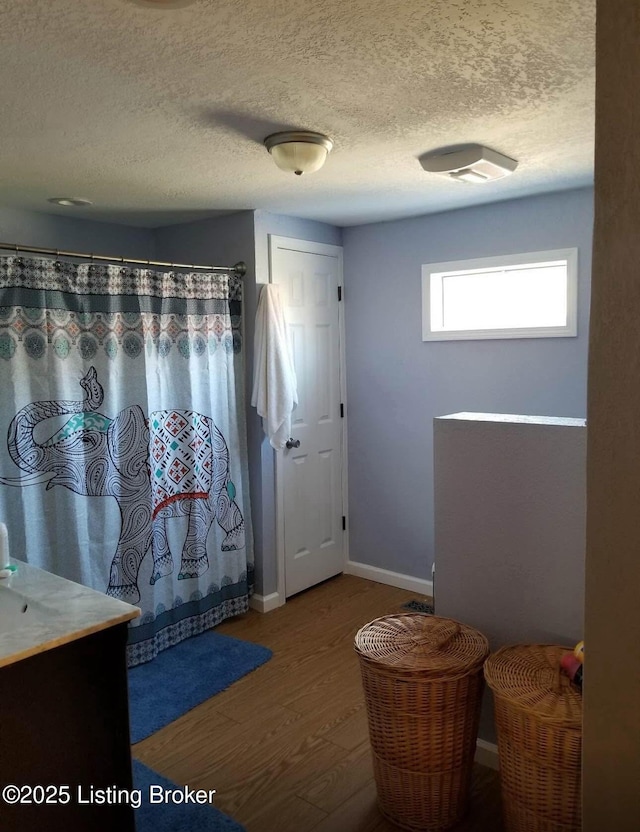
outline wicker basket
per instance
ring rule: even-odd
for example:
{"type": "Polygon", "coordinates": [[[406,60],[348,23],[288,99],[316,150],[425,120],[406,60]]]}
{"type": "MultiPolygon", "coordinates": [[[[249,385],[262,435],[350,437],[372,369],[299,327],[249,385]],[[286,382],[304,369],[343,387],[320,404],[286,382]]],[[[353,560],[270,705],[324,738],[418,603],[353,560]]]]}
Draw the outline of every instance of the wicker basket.
{"type": "Polygon", "coordinates": [[[485,666],[485,677],[494,694],[506,832],[578,832],[581,828],[581,793],[582,697],[560,670],[560,660],[567,648],[548,645],[521,645],[502,648],[490,657],[485,666]]]}
{"type": "Polygon", "coordinates": [[[483,685],[482,666],[489,652],[487,640],[472,628],[449,619],[421,614],[403,614],[379,618],[366,625],[356,635],[355,648],[359,657],[366,702],[379,806],[382,813],[395,824],[406,829],[433,832],[453,826],[466,812],[483,685]]]}

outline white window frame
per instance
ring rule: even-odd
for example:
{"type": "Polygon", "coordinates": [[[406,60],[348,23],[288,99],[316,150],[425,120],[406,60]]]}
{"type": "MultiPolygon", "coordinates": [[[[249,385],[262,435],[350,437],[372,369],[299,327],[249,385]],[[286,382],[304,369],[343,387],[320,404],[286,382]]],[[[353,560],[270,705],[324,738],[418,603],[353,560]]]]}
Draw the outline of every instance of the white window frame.
{"type": "Polygon", "coordinates": [[[423,324],[422,341],[503,339],[522,338],[577,337],[577,291],[578,285],[577,248],[563,249],[439,263],[426,264],[422,266],[422,302],[423,324]],[[492,271],[497,269],[558,261],[567,260],[567,325],[558,327],[529,327],[502,329],[460,330],[431,329],[431,310],[432,296],[442,296],[442,285],[443,273],[476,270],[492,271]]]}

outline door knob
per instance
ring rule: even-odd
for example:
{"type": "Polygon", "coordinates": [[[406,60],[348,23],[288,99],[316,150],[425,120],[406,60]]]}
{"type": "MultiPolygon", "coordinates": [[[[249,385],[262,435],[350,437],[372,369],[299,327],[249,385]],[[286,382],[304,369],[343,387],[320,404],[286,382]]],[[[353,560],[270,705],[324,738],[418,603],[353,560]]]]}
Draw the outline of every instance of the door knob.
{"type": "Polygon", "coordinates": [[[295,439],[291,438],[286,442],[286,448],[289,449],[295,448],[299,448],[301,443],[299,439],[293,440],[295,439]]]}

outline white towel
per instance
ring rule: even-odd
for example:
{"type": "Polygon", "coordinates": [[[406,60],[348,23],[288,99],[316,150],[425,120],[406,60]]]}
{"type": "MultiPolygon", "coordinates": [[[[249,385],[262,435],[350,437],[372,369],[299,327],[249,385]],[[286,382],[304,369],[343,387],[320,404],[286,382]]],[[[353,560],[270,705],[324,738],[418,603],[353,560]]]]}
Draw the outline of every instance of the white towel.
{"type": "Polygon", "coordinates": [[[274,284],[265,284],[261,291],[256,316],[254,355],[254,368],[253,389],[251,403],[263,419],[263,427],[272,447],[277,450],[282,449],[290,436],[292,411],[298,403],[296,378],[293,361],[290,352],[283,309],[281,304],[278,286],[274,284]]]}

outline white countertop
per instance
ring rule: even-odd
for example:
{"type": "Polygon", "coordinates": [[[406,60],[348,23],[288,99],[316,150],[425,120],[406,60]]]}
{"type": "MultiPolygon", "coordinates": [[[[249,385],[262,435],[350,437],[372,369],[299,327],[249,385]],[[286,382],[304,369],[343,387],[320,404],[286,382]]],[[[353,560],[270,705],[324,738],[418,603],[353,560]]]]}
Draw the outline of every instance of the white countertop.
{"type": "Polygon", "coordinates": [[[139,617],[141,611],[136,607],[84,586],[49,573],[29,564],[12,559],[18,570],[9,580],[5,579],[0,580],[0,668],[91,634],[139,617]],[[4,601],[7,614],[5,619],[1,608],[4,601]]]}

